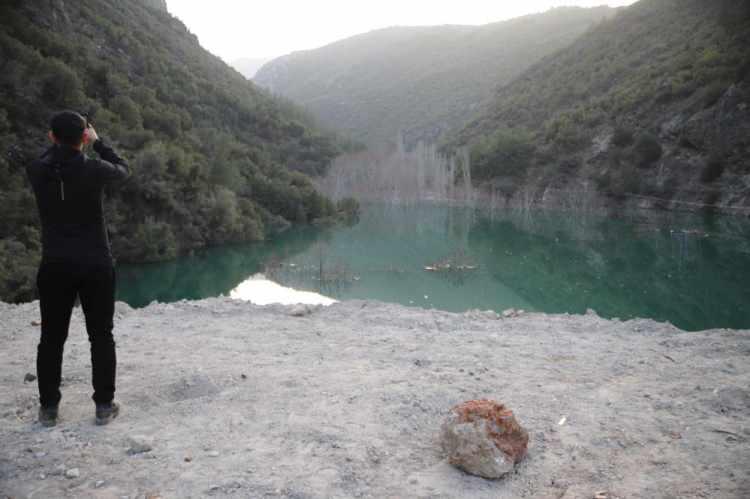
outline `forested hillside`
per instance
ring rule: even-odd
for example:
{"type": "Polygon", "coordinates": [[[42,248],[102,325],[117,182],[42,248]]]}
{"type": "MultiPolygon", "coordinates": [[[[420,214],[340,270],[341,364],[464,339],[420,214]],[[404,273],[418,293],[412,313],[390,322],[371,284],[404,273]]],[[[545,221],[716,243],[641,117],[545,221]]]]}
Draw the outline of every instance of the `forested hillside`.
{"type": "Polygon", "coordinates": [[[587,184],[614,198],[657,199],[656,206],[695,207],[750,207],[750,108],[750,3],[727,0],[641,0],[585,34],[571,46],[543,60],[497,92],[493,106],[451,140],[447,149],[470,143],[473,179],[488,182],[511,193],[524,187],[540,200],[551,187],[565,189],[587,184]]]}
{"type": "Polygon", "coordinates": [[[392,27],[360,35],[314,50],[293,53],[270,62],[259,71],[254,80],[260,84],[303,105],[327,126],[346,133],[354,139],[372,145],[393,141],[402,132],[409,148],[419,141],[434,142],[446,131],[460,127],[490,100],[497,85],[509,82],[537,60],[569,44],[591,27],[614,13],[612,9],[600,7],[591,9],[561,8],[508,21],[479,26],[392,27]]]}
{"type": "Polygon", "coordinates": [[[25,178],[24,166],[45,149],[48,120],[53,112],[68,108],[90,113],[97,130],[129,160],[135,175],[120,189],[111,192],[107,208],[114,250],[120,261],[160,261],[204,246],[228,242],[260,240],[290,222],[308,222],[335,214],[335,205],[317,193],[305,173],[321,173],[339,152],[335,140],[314,130],[301,110],[272,98],[204,49],[182,23],[160,8],[165,2],[85,0],[36,2],[5,0],[0,3],[0,139],[4,147],[0,163],[0,287],[0,300],[30,299],[33,295],[33,277],[41,248],[34,198],[25,178]]]}

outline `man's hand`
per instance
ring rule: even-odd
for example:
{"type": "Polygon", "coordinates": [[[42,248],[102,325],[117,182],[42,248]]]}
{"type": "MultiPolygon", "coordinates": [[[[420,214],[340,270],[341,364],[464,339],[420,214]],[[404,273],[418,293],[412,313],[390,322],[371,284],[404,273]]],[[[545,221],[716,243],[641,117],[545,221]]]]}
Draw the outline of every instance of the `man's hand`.
{"type": "Polygon", "coordinates": [[[85,132],[86,136],[86,142],[93,145],[99,138],[97,133],[93,126],[89,125],[85,132]]]}

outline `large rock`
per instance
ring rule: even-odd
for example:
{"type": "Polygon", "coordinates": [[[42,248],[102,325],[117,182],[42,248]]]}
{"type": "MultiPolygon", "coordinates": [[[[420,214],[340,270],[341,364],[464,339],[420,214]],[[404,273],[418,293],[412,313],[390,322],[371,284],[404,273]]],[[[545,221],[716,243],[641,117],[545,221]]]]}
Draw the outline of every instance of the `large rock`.
{"type": "Polygon", "coordinates": [[[133,435],[128,440],[128,445],[129,447],[127,451],[128,454],[133,455],[149,452],[153,450],[153,441],[151,438],[141,435],[133,435]]]}
{"type": "Polygon", "coordinates": [[[473,400],[457,405],[452,409],[449,417],[443,425],[441,443],[450,463],[470,474],[492,479],[500,478],[512,471],[516,463],[522,460],[527,453],[528,434],[515,419],[513,412],[500,403],[488,400],[473,400]]]}

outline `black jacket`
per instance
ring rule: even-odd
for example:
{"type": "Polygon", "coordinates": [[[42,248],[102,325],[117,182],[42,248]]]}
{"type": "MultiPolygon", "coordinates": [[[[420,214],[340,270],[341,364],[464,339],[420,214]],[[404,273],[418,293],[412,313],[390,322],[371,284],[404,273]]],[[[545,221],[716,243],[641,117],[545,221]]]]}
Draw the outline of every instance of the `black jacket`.
{"type": "Polygon", "coordinates": [[[127,179],[130,173],[127,163],[99,139],[93,147],[101,159],[90,158],[82,152],[66,146],[52,146],[42,156],[27,167],[27,174],[34,190],[42,226],[42,263],[71,263],[101,265],[112,265],[113,261],[103,211],[103,192],[105,185],[127,179]]]}

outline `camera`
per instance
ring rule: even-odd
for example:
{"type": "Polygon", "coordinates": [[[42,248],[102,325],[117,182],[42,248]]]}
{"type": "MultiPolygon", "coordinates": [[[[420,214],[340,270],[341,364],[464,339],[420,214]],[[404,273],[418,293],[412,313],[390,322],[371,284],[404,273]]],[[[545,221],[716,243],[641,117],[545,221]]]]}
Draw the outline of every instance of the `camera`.
{"type": "Polygon", "coordinates": [[[91,121],[94,113],[91,111],[79,111],[80,116],[84,118],[85,122],[85,128],[89,128],[93,125],[91,121]]]}

